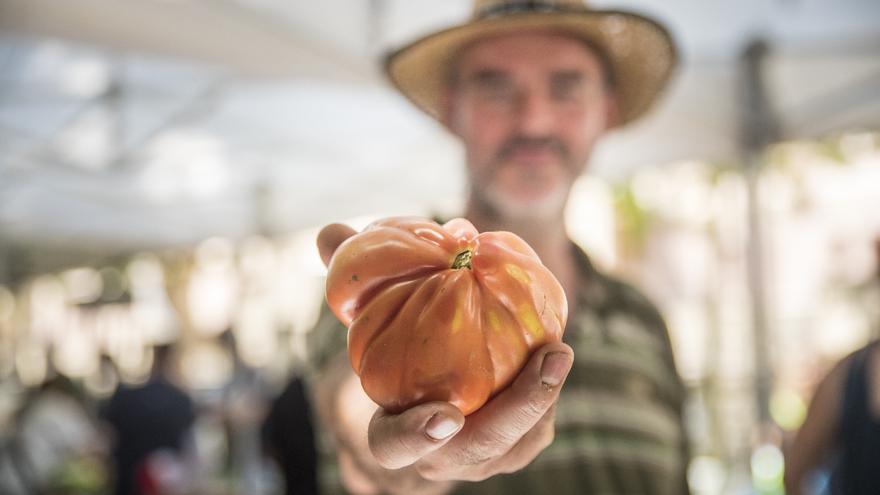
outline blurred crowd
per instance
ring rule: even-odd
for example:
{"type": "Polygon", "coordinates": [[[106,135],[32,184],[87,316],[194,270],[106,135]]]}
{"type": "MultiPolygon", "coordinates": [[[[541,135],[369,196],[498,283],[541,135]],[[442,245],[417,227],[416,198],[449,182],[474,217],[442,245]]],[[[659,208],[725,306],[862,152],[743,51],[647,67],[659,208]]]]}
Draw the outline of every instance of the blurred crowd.
{"type": "MultiPolygon", "coordinates": [[[[248,493],[316,493],[314,437],[304,382],[295,374],[281,390],[275,391],[252,369],[237,359],[231,379],[220,389],[200,394],[181,386],[178,354],[173,344],[153,346],[151,371],[142,383],[121,383],[110,359],[101,359],[106,377],[119,384],[108,396],[101,398],[89,393],[82,383],[54,369],[48,370],[46,380],[38,387],[22,392],[14,413],[3,426],[0,442],[0,493],[11,495],[50,494],[117,494],[148,495],[248,493]]],[[[234,337],[227,331],[218,339],[234,353],[234,337]]]]}
{"type": "MultiPolygon", "coordinates": [[[[209,390],[186,387],[181,375],[181,353],[174,343],[160,343],[149,350],[150,371],[140,380],[126,381],[110,357],[101,356],[98,372],[104,385],[86,387],[83,379],[72,379],[50,364],[42,383],[5,396],[17,398],[4,419],[0,439],[0,493],[12,495],[43,494],[131,494],[318,493],[316,434],[306,379],[296,370],[284,381],[268,379],[266,374],[241,360],[233,331],[225,330],[215,340],[233,359],[231,373],[221,386],[209,390]]],[[[859,476],[876,477],[873,463],[880,444],[880,414],[877,407],[880,390],[877,318],[869,343],[834,363],[825,364],[816,379],[812,402],[798,432],[785,435],[778,440],[785,455],[786,493],[847,493],[845,484],[859,476]]],[[[866,314],[876,309],[880,288],[880,239],[874,245],[877,262],[875,275],[852,289],[854,299],[862,300],[866,314]]],[[[2,384],[9,391],[9,380],[2,384]]]]}

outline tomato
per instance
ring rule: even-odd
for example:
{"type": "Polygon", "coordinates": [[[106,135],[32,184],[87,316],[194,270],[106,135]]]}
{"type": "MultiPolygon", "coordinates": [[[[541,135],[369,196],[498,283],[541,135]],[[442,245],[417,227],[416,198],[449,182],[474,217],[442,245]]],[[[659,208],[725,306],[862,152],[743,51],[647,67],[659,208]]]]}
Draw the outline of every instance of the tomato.
{"type": "Polygon", "coordinates": [[[448,401],[469,415],[512,381],[535,348],[561,339],[567,317],[567,302],[561,285],[526,242],[510,232],[478,232],[469,221],[459,218],[442,225],[417,217],[397,217],[378,220],[340,245],[329,262],[326,298],[335,315],[348,327],[348,352],[352,366],[369,398],[392,413],[429,401],[448,401]]]}

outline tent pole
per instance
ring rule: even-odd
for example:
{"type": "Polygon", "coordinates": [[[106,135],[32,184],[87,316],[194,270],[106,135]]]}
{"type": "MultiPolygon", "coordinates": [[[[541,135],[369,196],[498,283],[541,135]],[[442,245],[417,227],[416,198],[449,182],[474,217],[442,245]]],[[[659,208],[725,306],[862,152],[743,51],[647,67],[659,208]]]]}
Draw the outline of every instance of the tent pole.
{"type": "Polygon", "coordinates": [[[748,193],[747,214],[748,231],[747,246],[747,277],[751,302],[754,362],[754,388],[760,431],[771,425],[769,405],[773,382],[773,366],[770,348],[771,340],[768,327],[765,268],[765,248],[762,234],[760,184],[763,152],[768,145],[779,138],[779,129],[765,85],[764,63],[768,50],[767,44],[761,40],[753,40],[747,45],[740,58],[741,76],[740,93],[740,107],[742,111],[740,125],[740,149],[748,193]]]}

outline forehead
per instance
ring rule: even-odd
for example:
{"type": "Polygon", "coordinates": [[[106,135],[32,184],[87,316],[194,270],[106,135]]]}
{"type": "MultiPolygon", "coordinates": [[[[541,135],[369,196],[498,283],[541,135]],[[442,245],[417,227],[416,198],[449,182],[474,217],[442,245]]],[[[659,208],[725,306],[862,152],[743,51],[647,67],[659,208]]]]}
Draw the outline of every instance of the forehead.
{"type": "Polygon", "coordinates": [[[569,69],[600,71],[601,65],[598,55],[585,41],[564,33],[535,31],[501,35],[480,40],[467,46],[458,53],[457,68],[460,74],[486,69],[507,70],[529,70],[533,71],[569,69]]]}

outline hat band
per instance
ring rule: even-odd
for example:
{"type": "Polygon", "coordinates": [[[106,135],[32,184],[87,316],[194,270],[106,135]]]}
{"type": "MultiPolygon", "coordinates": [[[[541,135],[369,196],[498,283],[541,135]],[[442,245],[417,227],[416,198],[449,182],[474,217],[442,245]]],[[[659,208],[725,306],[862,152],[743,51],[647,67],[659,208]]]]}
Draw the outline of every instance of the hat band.
{"type": "Polygon", "coordinates": [[[532,0],[530,1],[522,1],[506,2],[489,6],[478,12],[475,19],[489,19],[507,15],[525,13],[562,13],[579,12],[583,10],[569,6],[564,6],[545,0],[532,0]]]}

